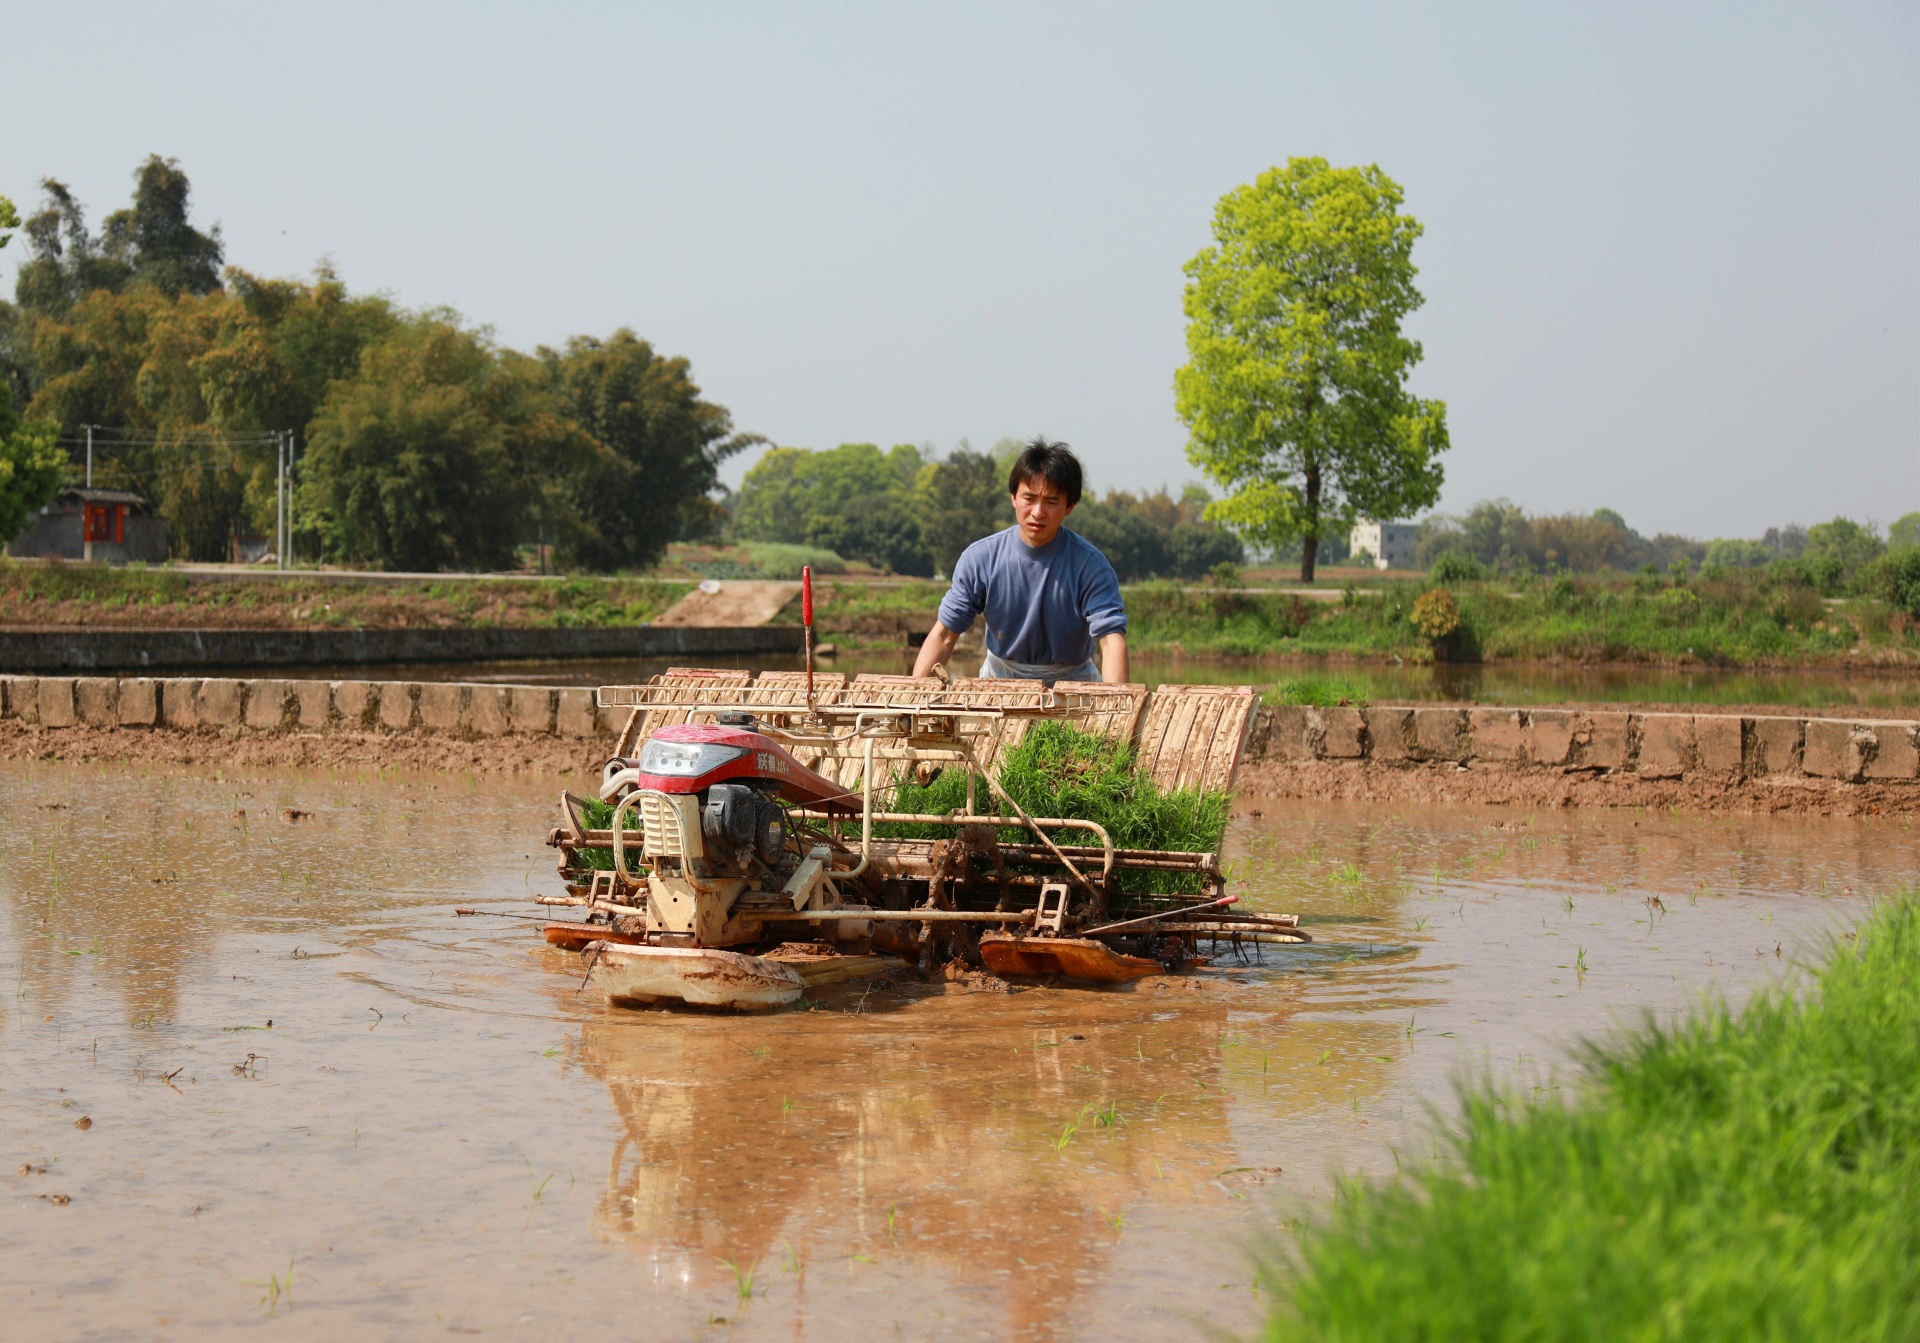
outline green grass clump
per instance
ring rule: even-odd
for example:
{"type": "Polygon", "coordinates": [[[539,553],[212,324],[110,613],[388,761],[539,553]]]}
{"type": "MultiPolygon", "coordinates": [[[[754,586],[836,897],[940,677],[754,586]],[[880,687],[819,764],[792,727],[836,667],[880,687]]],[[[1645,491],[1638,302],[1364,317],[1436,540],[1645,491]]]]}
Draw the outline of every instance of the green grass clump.
{"type": "Polygon", "coordinates": [[[803,566],[811,566],[815,575],[846,573],[847,565],[843,557],[827,548],[779,543],[746,542],[741,546],[751,558],[754,567],[761,576],[771,579],[800,579],[803,566]]]}
{"type": "Polygon", "coordinates": [[[1763,991],[1738,1015],[1718,1006],[1670,1029],[1648,1024],[1624,1044],[1589,1051],[1592,1091],[1570,1109],[1476,1090],[1466,1096],[1451,1164],[1384,1184],[1346,1188],[1326,1227],[1304,1232],[1296,1274],[1282,1286],[1266,1332],[1272,1340],[1570,1339],[1574,1340],[1920,1339],[1920,1009],[1920,892],[1909,891],[1879,908],[1854,941],[1838,944],[1810,986],[1763,991]]]}
{"type": "MultiPolygon", "coordinates": [[[[1034,723],[1023,741],[1001,753],[998,770],[999,782],[1030,816],[1086,819],[1105,826],[1116,847],[1217,852],[1228,819],[1228,794],[1190,789],[1162,790],[1149,776],[1135,769],[1135,754],[1128,744],[1057,722],[1034,723]]],[[[961,769],[948,769],[926,787],[909,781],[898,785],[886,809],[931,814],[949,813],[966,805],[965,774],[961,769]]],[[[1176,874],[1126,874],[1118,884],[1121,891],[1178,891],[1193,888],[1194,879],[1176,874]]],[[[875,829],[894,837],[937,837],[951,832],[944,827],[892,823],[875,829]]],[[[1079,845],[1094,842],[1086,831],[1049,831],[1058,843],[1079,845]]],[[[977,786],[976,804],[983,812],[1001,805],[982,780],[977,786]]],[[[1002,831],[1005,842],[1026,842],[1030,834],[1022,827],[1002,831]]]]}
{"type": "Polygon", "coordinates": [[[1369,702],[1366,687],[1357,680],[1308,674],[1282,679],[1263,694],[1263,702],[1272,705],[1332,707],[1347,705],[1363,707],[1369,702]]]}

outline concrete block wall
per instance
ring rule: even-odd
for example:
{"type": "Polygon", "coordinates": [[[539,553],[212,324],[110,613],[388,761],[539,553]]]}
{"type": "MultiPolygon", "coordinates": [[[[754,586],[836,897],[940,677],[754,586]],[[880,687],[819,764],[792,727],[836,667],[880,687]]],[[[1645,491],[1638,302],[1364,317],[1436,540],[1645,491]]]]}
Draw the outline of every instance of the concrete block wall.
{"type": "Polygon", "coordinates": [[[0,717],[43,728],[84,727],[246,733],[362,733],[477,738],[534,735],[587,739],[614,735],[624,725],[626,710],[599,710],[593,689],[392,681],[325,681],[254,678],[153,678],[0,676],[0,717]]]}
{"type": "MultiPolygon", "coordinates": [[[[1249,737],[1248,760],[1321,761],[1403,767],[1437,763],[1479,769],[1614,773],[1646,779],[1809,779],[1859,783],[1920,783],[1920,725],[1907,721],[1454,706],[1284,707],[1260,708],[1249,737]]],[[[238,733],[357,733],[478,739],[538,735],[583,740],[612,737],[624,724],[626,710],[598,710],[592,689],[429,682],[202,678],[0,676],[0,717],[47,729],[87,728],[238,733]]]]}
{"type": "Polygon", "coordinates": [[[1617,773],[1648,779],[1825,779],[1852,782],[1920,782],[1920,724],[1899,721],[1491,707],[1263,707],[1250,741],[1249,759],[1298,760],[1406,765],[1446,763],[1475,768],[1617,773]]]}

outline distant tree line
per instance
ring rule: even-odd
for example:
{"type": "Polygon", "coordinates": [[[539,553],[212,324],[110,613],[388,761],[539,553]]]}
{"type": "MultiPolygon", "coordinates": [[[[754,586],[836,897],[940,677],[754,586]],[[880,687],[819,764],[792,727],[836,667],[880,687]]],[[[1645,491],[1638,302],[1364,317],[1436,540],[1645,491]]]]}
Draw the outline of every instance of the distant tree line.
{"type": "Polygon", "coordinates": [[[1920,551],[1920,512],[1906,514],[1889,527],[1884,538],[1874,525],[1840,517],[1824,523],[1769,528],[1759,540],[1719,539],[1705,542],[1665,532],[1645,538],[1612,509],[1600,509],[1591,514],[1530,515],[1506,499],[1480,501],[1463,515],[1435,514],[1421,523],[1415,559],[1424,568],[1444,567],[1456,578],[1473,571],[1507,575],[1554,572],[1698,570],[1707,574],[1762,569],[1833,596],[1875,591],[1884,584],[1885,558],[1920,551]]]}
{"type": "Polygon", "coordinates": [[[189,181],[176,162],[151,156],[136,172],[133,202],[90,232],[81,204],[62,182],[45,179],[43,208],[26,219],[14,303],[0,302],[0,376],[14,408],[72,445],[94,425],[97,483],[140,490],[168,521],[173,552],[180,559],[226,559],[232,537],[270,535],[276,507],[276,451],[232,441],[262,431],[293,430],[298,462],[293,508],[297,550],[305,557],[399,569],[489,569],[513,566],[519,548],[544,543],[564,566],[603,570],[649,567],[676,536],[714,528],[719,463],[757,438],[734,432],[727,409],[704,398],[685,359],[662,355],[628,329],[522,353],[501,346],[449,310],[407,311],[378,296],[355,295],[324,265],[310,281],[265,278],[226,264],[219,230],[200,231],[189,221],[189,181]]]}
{"type": "MultiPolygon", "coordinates": [[[[730,507],[734,540],[812,545],[895,574],[924,577],[949,572],[967,544],[1013,524],[1007,485],[1010,464],[1022,445],[1008,438],[986,453],[964,444],[943,456],[929,446],[847,443],[827,450],[771,447],[747,473],[730,507]]],[[[1104,499],[1088,493],[1066,523],[1102,549],[1126,582],[1155,577],[1195,578],[1245,557],[1240,541],[1203,519],[1209,497],[1203,487],[1191,486],[1180,496],[1109,491],[1104,499]]]]}

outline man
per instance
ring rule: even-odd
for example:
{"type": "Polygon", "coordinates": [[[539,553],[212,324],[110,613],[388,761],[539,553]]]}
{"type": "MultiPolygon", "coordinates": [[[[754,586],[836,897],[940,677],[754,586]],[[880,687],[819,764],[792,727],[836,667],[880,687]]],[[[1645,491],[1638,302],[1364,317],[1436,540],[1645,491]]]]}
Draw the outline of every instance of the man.
{"type": "Polygon", "coordinates": [[[970,545],[955,564],[951,588],[915,661],[914,675],[927,676],[951,657],[959,637],[984,613],[987,654],[979,673],[983,677],[1123,683],[1128,679],[1127,622],[1115,571],[1097,547],[1062,525],[1081,499],[1082,467],[1066,445],[1035,437],[1014,463],[1008,479],[1016,525],[970,545]],[[1101,656],[1098,669],[1092,659],[1096,642],[1101,656]]]}

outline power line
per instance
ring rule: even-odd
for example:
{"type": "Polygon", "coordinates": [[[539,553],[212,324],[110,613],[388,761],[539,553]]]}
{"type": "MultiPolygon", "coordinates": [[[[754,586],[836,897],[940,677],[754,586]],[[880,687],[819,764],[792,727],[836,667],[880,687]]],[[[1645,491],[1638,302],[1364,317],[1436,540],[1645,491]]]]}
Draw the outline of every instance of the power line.
{"type": "MultiPolygon", "coordinates": [[[[166,446],[204,444],[212,445],[256,446],[279,442],[279,433],[262,433],[241,435],[219,435],[209,434],[110,440],[94,438],[92,442],[96,449],[129,446],[166,446]]],[[[60,438],[57,442],[70,446],[85,446],[89,440],[85,438],[60,438]]]]}

